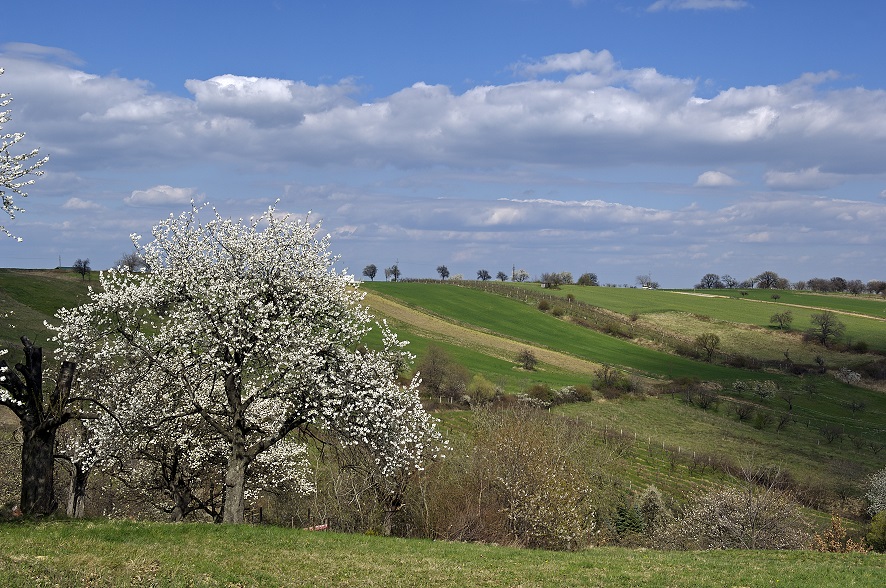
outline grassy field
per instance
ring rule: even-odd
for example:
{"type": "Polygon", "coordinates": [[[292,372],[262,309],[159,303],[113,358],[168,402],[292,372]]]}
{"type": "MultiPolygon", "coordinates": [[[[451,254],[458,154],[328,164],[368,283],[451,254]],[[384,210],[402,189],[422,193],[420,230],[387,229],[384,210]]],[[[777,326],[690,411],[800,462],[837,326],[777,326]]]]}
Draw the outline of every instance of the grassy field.
{"type": "Polygon", "coordinates": [[[10,587],[89,586],[357,586],[365,587],[448,586],[669,587],[775,586],[782,587],[879,587],[886,576],[886,554],[837,554],[796,551],[740,551],[662,552],[601,547],[573,553],[562,553],[483,545],[310,532],[276,527],[148,524],[119,521],[101,522],[0,523],[0,584],[10,587]]]}

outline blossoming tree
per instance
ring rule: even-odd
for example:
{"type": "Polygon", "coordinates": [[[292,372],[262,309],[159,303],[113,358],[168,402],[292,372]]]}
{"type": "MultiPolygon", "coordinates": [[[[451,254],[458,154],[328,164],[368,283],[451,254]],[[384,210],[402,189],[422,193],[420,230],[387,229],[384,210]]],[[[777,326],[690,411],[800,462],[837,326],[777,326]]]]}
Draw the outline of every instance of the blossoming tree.
{"type": "MultiPolygon", "coordinates": [[[[15,214],[24,210],[14,203],[14,195],[24,197],[28,196],[22,189],[34,182],[34,178],[24,179],[30,176],[38,176],[44,174],[40,168],[47,162],[48,156],[35,161],[38,154],[37,149],[24,153],[14,155],[9,151],[24,137],[24,133],[9,133],[3,134],[3,125],[10,121],[10,110],[1,110],[8,106],[12,100],[9,94],[0,92],[0,198],[2,211],[7,214],[11,219],[15,219],[15,214]]],[[[11,237],[13,236],[4,225],[0,223],[0,233],[11,237]]],[[[0,76],[5,71],[0,67],[0,76]]]]}
{"type": "MultiPolygon", "coordinates": [[[[91,292],[89,302],[77,308],[59,310],[56,341],[62,359],[80,362],[85,377],[97,369],[113,371],[113,388],[103,388],[109,413],[149,414],[149,421],[164,422],[195,417],[212,430],[225,447],[223,522],[242,523],[247,481],[258,458],[295,433],[333,435],[343,443],[359,445],[370,451],[381,472],[392,475],[404,469],[418,470],[441,449],[441,439],[430,416],[421,408],[415,379],[405,387],[397,382],[397,371],[410,357],[394,334],[381,324],[383,349],[368,351],[361,345],[373,326],[371,314],[361,303],[363,294],[352,277],[334,270],[335,259],[329,252],[329,237],[318,238],[319,226],[277,215],[273,208],[248,222],[225,219],[216,212],[211,220],[201,223],[197,207],[177,217],[171,216],[153,228],[153,240],[142,247],[139,236],[132,239],[152,271],[144,275],[116,269],[101,274],[101,287],[91,292]],[[152,387],[151,378],[170,383],[152,387]]],[[[98,429],[93,438],[112,433],[98,429]]]]}

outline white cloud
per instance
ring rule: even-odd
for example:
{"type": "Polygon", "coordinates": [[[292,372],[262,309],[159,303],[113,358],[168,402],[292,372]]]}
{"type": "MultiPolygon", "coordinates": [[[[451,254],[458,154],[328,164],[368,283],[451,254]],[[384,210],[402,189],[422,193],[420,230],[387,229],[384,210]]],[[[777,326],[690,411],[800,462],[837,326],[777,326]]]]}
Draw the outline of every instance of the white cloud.
{"type": "Polygon", "coordinates": [[[646,9],[650,12],[656,12],[666,10],[672,11],[687,10],[737,10],[749,6],[748,2],[744,0],[657,0],[646,9]]]}
{"type": "Polygon", "coordinates": [[[74,210],[91,210],[100,209],[101,205],[93,201],[83,199],[76,197],[70,197],[62,206],[63,209],[74,210]]]}
{"type": "Polygon", "coordinates": [[[792,172],[770,171],[765,174],[765,182],[767,186],[774,189],[789,190],[826,189],[836,186],[843,182],[844,178],[839,174],[821,172],[819,167],[814,167],[792,172]]]}
{"type": "Polygon", "coordinates": [[[699,175],[695,183],[695,186],[700,187],[728,187],[740,185],[740,182],[728,174],[718,171],[708,171],[699,175]]]}
{"type": "Polygon", "coordinates": [[[136,190],[132,192],[130,196],[123,199],[126,204],[133,206],[149,206],[174,204],[181,205],[188,204],[192,201],[202,201],[203,195],[197,193],[195,188],[179,188],[166,185],[158,185],[146,190],[136,190]]]}

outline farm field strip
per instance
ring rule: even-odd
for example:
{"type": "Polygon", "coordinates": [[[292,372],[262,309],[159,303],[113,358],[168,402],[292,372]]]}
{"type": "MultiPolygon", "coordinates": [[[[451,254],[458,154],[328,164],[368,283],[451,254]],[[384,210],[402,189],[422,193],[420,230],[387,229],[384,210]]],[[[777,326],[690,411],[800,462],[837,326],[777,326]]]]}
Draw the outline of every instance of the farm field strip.
{"type": "Polygon", "coordinates": [[[620,366],[635,374],[656,378],[660,377],[697,376],[707,380],[730,381],[747,378],[747,372],[733,368],[699,362],[647,348],[550,316],[522,302],[473,289],[435,284],[409,283],[375,283],[366,289],[398,300],[405,305],[423,310],[481,331],[491,332],[516,341],[533,341],[540,347],[552,349],[590,361],[620,366]]]}
{"type": "Polygon", "coordinates": [[[521,350],[530,349],[541,362],[580,374],[591,375],[599,368],[600,364],[526,343],[491,334],[459,325],[406,306],[376,293],[368,293],[366,301],[372,309],[386,316],[417,328],[421,334],[449,342],[454,342],[492,356],[512,361],[521,350]]]}

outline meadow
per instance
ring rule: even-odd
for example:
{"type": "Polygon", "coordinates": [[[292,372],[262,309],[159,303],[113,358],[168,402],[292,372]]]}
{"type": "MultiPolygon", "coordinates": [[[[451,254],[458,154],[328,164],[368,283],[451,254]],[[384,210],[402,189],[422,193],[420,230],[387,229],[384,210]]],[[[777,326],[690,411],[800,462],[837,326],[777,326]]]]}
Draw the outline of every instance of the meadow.
{"type": "Polygon", "coordinates": [[[460,587],[464,586],[655,587],[769,586],[806,588],[839,586],[852,587],[880,587],[886,574],[886,554],[842,554],[799,551],[735,551],[667,552],[606,547],[574,552],[552,552],[498,546],[306,531],[279,527],[141,523],[125,521],[70,521],[58,522],[0,524],[0,584],[12,588],[63,586],[261,586],[460,587]]]}

